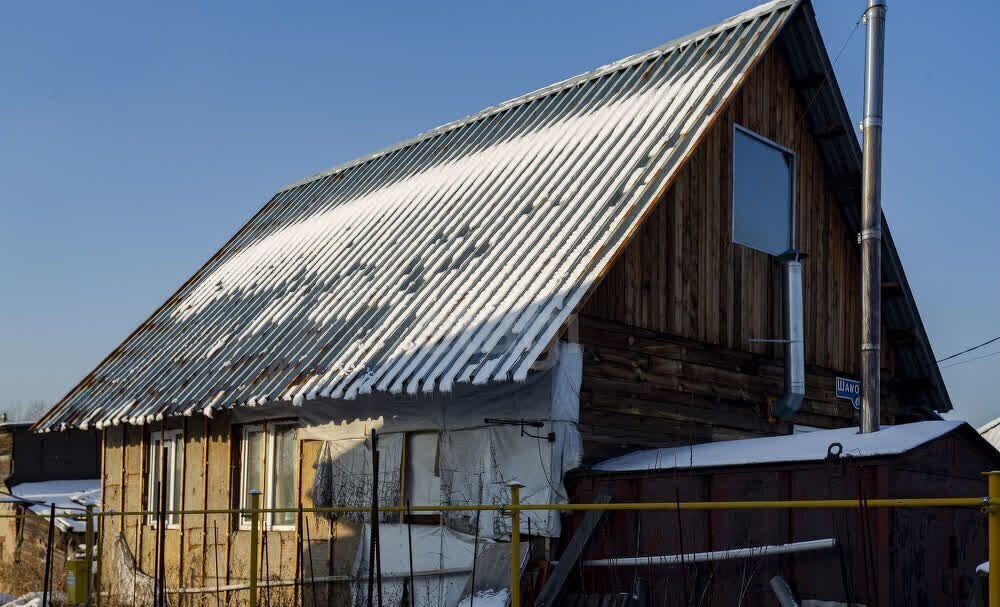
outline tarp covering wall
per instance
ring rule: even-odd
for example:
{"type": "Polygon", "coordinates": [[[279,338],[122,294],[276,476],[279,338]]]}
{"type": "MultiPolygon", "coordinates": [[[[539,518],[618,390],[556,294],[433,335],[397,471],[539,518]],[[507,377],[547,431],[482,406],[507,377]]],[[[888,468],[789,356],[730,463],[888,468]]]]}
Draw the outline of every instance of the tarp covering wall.
{"type": "MultiPolygon", "coordinates": [[[[382,581],[381,593],[385,606],[396,607],[406,604],[415,607],[443,607],[456,605],[473,565],[475,537],[440,526],[419,525],[381,524],[379,528],[380,558],[382,581]],[[410,552],[414,577],[412,601],[404,603],[404,589],[411,571],[410,552]]],[[[351,575],[357,579],[352,588],[354,605],[366,606],[371,528],[368,524],[363,528],[351,575]]],[[[488,541],[480,540],[479,554],[488,541]]]]}
{"type": "MultiPolygon", "coordinates": [[[[559,503],[567,501],[562,475],[579,464],[582,447],[577,427],[583,354],[578,344],[560,343],[555,363],[550,369],[532,374],[525,383],[509,383],[456,389],[455,393],[429,398],[370,396],[352,401],[321,401],[300,406],[242,408],[234,410],[234,424],[287,417],[300,419],[299,440],[324,440],[312,493],[317,506],[368,506],[371,502],[371,430],[377,431],[380,455],[379,494],[381,505],[403,504],[408,499],[412,505],[502,504],[510,501],[508,483],[516,481],[524,485],[520,495],[524,503],[559,503]],[[541,427],[487,423],[486,419],[541,421],[541,427]]],[[[559,536],[559,515],[555,512],[534,512],[522,514],[522,532],[545,536],[559,536]]],[[[509,534],[509,520],[494,511],[482,511],[478,521],[482,537],[500,538],[509,534]]],[[[471,512],[446,512],[448,526],[460,532],[474,533],[476,516],[471,512]]],[[[384,515],[382,521],[394,520],[384,515]]]]}

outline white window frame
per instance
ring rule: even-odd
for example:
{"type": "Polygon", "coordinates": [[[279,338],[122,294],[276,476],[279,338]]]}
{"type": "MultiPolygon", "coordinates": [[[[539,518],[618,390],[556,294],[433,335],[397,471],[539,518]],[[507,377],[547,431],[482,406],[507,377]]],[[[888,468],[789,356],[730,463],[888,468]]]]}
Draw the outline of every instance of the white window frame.
{"type": "Polygon", "coordinates": [[[733,150],[733,157],[731,169],[731,186],[732,194],[730,202],[732,220],[731,221],[731,239],[733,243],[767,254],[773,254],[762,250],[751,244],[739,241],[736,237],[736,214],[735,210],[736,198],[736,187],[735,178],[738,159],[735,150],[735,140],[737,132],[741,133],[790,156],[791,160],[790,171],[789,249],[794,249],[796,245],[796,212],[797,190],[797,165],[798,159],[795,151],[776,142],[746,127],[734,122],[732,138],[733,150]]]}
{"type": "MultiPolygon", "coordinates": [[[[246,425],[241,428],[240,443],[240,473],[239,506],[242,510],[250,508],[247,483],[248,463],[246,455],[248,450],[248,434],[255,432],[261,432],[264,436],[262,471],[264,487],[255,488],[262,491],[261,500],[261,508],[274,508],[275,461],[276,435],[279,430],[297,429],[297,424],[289,421],[272,422],[246,425]]],[[[273,521],[277,513],[269,513],[261,519],[262,528],[270,530],[283,531],[292,531],[296,529],[296,524],[277,524],[273,521]]],[[[244,530],[250,529],[250,521],[239,515],[239,529],[244,530]]],[[[294,476],[298,476],[298,465],[296,460],[293,464],[294,476]]]]}
{"type": "MultiPolygon", "coordinates": [[[[154,512],[148,516],[148,524],[153,527],[157,527],[157,517],[155,513],[158,497],[155,493],[158,479],[154,478],[151,474],[155,460],[157,468],[160,469],[161,454],[156,445],[157,439],[161,446],[165,444],[169,445],[165,469],[160,470],[160,474],[165,477],[166,487],[166,508],[167,512],[181,509],[179,504],[174,504],[174,483],[182,483],[182,478],[175,478],[177,458],[180,457],[181,474],[183,477],[183,445],[179,454],[175,442],[178,437],[183,441],[183,430],[171,430],[151,432],[148,453],[149,457],[147,475],[148,482],[147,493],[147,503],[148,509],[154,512]]],[[[167,513],[165,517],[167,530],[180,528],[180,515],[167,513]]],[[[182,491],[177,491],[178,495],[183,499],[182,491]]]]}

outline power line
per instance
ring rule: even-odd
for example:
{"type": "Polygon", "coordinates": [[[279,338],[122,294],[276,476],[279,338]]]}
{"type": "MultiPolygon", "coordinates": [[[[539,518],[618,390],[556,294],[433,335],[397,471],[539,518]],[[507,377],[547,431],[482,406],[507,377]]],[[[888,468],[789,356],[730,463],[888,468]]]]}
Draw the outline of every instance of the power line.
{"type": "Polygon", "coordinates": [[[1000,341],[1000,336],[998,336],[980,344],[938,360],[935,362],[940,363],[952,359],[977,349],[995,342],[1000,341]]]}
{"type": "MultiPolygon", "coordinates": [[[[860,27],[866,11],[861,13],[854,25],[854,27],[841,46],[831,64],[831,72],[836,66],[846,48],[860,27]]],[[[799,119],[800,124],[804,121],[809,111],[829,79],[830,74],[824,74],[822,80],[815,90],[806,104],[805,109],[799,119]]]]}
{"type": "Polygon", "coordinates": [[[996,356],[1000,356],[1000,351],[988,354],[961,361],[942,367],[944,369],[961,365],[971,362],[979,360],[996,356]]]}

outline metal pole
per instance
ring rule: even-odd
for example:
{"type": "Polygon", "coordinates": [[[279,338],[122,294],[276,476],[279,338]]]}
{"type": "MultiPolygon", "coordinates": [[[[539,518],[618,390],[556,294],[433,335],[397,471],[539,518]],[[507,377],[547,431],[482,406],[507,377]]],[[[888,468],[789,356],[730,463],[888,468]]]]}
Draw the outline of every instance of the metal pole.
{"type": "Polygon", "coordinates": [[[213,543],[214,565],[215,565],[214,574],[216,582],[216,590],[215,594],[216,598],[216,607],[221,607],[220,580],[220,576],[218,552],[218,530],[217,521],[213,521],[213,543]]]}
{"type": "Polygon", "coordinates": [[[52,557],[55,521],[55,505],[53,502],[50,506],[50,511],[46,550],[46,558],[44,567],[43,586],[42,607],[49,607],[52,569],[52,557]]]}
{"type": "Polygon", "coordinates": [[[94,553],[94,523],[93,513],[94,509],[93,505],[86,505],[85,534],[85,560],[87,569],[85,582],[86,584],[86,605],[91,605],[93,589],[92,582],[93,563],[94,553]]]}
{"type": "Polygon", "coordinates": [[[988,579],[988,607],[1000,607],[1000,471],[987,472],[988,482],[988,557],[989,568],[988,579]]]}
{"type": "MultiPolygon", "coordinates": [[[[312,601],[312,607],[318,607],[319,604],[316,587],[316,582],[315,569],[313,560],[313,556],[311,552],[311,536],[309,523],[308,519],[305,519],[304,524],[306,545],[308,549],[309,559],[309,583],[311,587],[312,601]]],[[[304,603],[304,588],[303,590],[303,605],[304,603]]]]}
{"type": "Polygon", "coordinates": [[[511,607],[520,607],[521,603],[520,588],[521,590],[520,573],[521,568],[520,555],[520,499],[519,492],[522,485],[516,482],[509,483],[511,495],[510,511],[511,521],[511,569],[510,573],[511,579],[511,607]]]}
{"type": "Polygon", "coordinates": [[[96,541],[96,570],[94,576],[94,587],[95,603],[96,607],[101,607],[102,603],[102,595],[101,591],[103,566],[102,567],[103,555],[103,530],[104,528],[103,523],[98,524],[96,532],[97,536],[96,541]]]}
{"type": "Polygon", "coordinates": [[[366,607],[373,607],[373,602],[375,579],[377,533],[378,527],[378,461],[377,438],[376,430],[372,429],[371,434],[372,464],[372,490],[370,515],[369,548],[368,574],[366,607]]]}
{"type": "MultiPolygon", "coordinates": [[[[408,510],[406,516],[408,550],[409,566],[409,575],[408,577],[410,590],[409,599],[409,607],[415,607],[415,602],[413,597],[415,592],[413,560],[412,531],[412,515],[408,510]]],[[[410,502],[407,498],[406,503],[407,510],[410,507],[410,502]]]]}
{"type": "Polygon", "coordinates": [[[260,502],[261,491],[257,489],[250,490],[251,504],[250,510],[251,522],[250,552],[249,591],[249,607],[257,607],[258,573],[258,554],[260,502]]]}
{"type": "Polygon", "coordinates": [[[881,180],[884,54],[884,35],[886,4],[884,0],[868,0],[868,7],[865,13],[867,36],[865,68],[865,93],[864,116],[862,123],[863,141],[862,226],[861,236],[862,258],[862,393],[861,432],[865,433],[878,431],[880,426],[880,353],[881,331],[881,243],[882,239],[881,180]]]}
{"type": "MultiPolygon", "coordinates": [[[[480,535],[480,521],[481,511],[476,511],[474,540],[473,551],[473,559],[471,577],[469,587],[470,585],[471,592],[469,600],[469,607],[474,607],[474,599],[476,592],[476,572],[478,556],[478,547],[480,535]]],[[[529,539],[530,537],[530,517],[529,520],[529,539]]],[[[412,569],[411,571],[411,580],[412,578],[412,569]]]]}

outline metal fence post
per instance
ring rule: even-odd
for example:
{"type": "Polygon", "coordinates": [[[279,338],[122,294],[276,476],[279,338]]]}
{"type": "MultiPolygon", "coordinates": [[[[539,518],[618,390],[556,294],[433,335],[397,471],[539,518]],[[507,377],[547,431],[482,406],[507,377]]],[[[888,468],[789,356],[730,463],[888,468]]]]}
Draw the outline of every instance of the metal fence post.
{"type": "Polygon", "coordinates": [[[988,603],[990,607],[1000,607],[1000,471],[987,472],[988,484],[988,499],[989,503],[987,507],[988,527],[988,563],[989,567],[988,580],[988,603]]]}
{"type": "Polygon", "coordinates": [[[86,605],[92,605],[93,584],[92,586],[93,572],[94,542],[94,505],[86,505],[85,534],[85,541],[86,585],[86,605]]]}
{"type": "Polygon", "coordinates": [[[249,586],[249,607],[257,607],[258,575],[258,563],[257,565],[258,554],[260,503],[261,490],[254,489],[250,491],[251,500],[250,511],[251,520],[250,549],[249,586]]]}
{"type": "Polygon", "coordinates": [[[523,485],[516,481],[508,483],[511,495],[510,511],[511,522],[511,607],[521,607],[520,589],[521,588],[520,577],[521,564],[520,559],[520,489],[523,485]]]}

